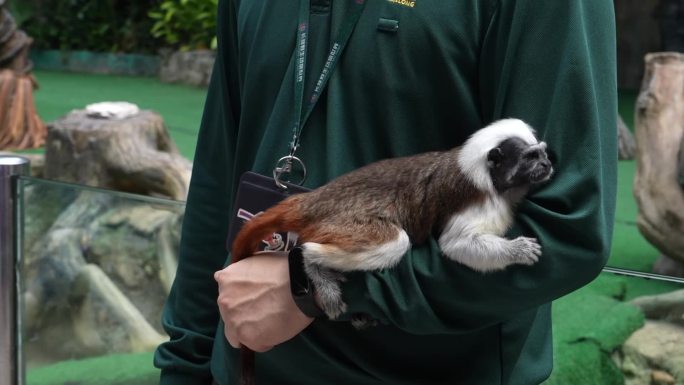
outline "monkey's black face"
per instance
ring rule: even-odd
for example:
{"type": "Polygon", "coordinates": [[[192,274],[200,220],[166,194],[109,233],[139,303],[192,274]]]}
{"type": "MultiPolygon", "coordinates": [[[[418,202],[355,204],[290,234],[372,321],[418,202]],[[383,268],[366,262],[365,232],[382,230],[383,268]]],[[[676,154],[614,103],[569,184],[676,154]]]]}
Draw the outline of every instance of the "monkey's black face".
{"type": "Polygon", "coordinates": [[[497,191],[502,192],[514,188],[531,186],[545,182],[550,178],[553,172],[553,168],[546,151],[546,144],[542,142],[536,145],[530,145],[519,138],[511,138],[504,141],[497,147],[491,150],[488,154],[488,163],[493,183],[497,191]]]}

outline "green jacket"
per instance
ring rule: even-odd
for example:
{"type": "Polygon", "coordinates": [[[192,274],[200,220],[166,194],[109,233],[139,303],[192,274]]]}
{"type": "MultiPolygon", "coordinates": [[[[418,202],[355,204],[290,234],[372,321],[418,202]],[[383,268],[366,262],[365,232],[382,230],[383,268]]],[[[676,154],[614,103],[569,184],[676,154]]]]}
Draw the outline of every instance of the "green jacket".
{"type": "MultiPolygon", "coordinates": [[[[387,324],[358,332],[347,323],[317,320],[297,337],[257,357],[257,377],[260,384],[396,384],[533,385],[548,377],[552,368],[550,302],[586,284],[599,274],[610,251],[616,188],[616,71],[614,14],[612,0],[368,0],[368,4],[313,115],[303,132],[300,155],[310,169],[306,185],[314,188],[339,175],[376,160],[457,146],[477,129],[499,118],[514,117],[527,121],[549,145],[556,171],[554,178],[522,204],[511,236],[522,233],[539,238],[544,250],[540,262],[532,267],[516,266],[497,273],[479,274],[441,256],[435,241],[414,247],[396,268],[382,272],[350,274],[342,290],[350,312],[367,312],[387,324]],[[389,31],[381,26],[398,20],[398,30],[389,31]]],[[[236,384],[238,353],[225,342],[216,303],[217,286],[211,276],[227,262],[226,239],[238,177],[248,169],[269,175],[277,159],[287,154],[293,118],[293,58],[299,1],[289,0],[222,0],[219,11],[218,56],[204,110],[184,222],[178,273],[162,319],[171,340],[158,348],[154,361],[162,370],[162,385],[209,383],[212,375],[220,385],[236,384]]],[[[323,63],[350,0],[316,0],[312,6],[309,90],[323,63]]]]}

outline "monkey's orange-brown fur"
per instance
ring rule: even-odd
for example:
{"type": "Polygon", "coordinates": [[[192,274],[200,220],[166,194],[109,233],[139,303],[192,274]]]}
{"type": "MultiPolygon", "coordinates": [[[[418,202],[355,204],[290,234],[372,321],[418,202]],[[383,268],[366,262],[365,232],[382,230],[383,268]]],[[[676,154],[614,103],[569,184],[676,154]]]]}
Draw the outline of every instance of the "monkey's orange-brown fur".
{"type": "Polygon", "coordinates": [[[300,243],[311,242],[327,245],[331,245],[350,252],[358,252],[368,245],[382,244],[390,241],[396,237],[396,230],[376,221],[368,220],[361,223],[357,220],[350,220],[347,226],[341,226],[339,222],[313,221],[305,219],[304,215],[307,211],[303,206],[307,201],[307,194],[301,194],[290,197],[244,224],[233,242],[232,249],[232,260],[235,262],[250,256],[258,249],[261,240],[275,232],[286,231],[296,232],[300,243]],[[357,230],[363,227],[363,231],[357,230]]]}
{"type": "Polygon", "coordinates": [[[232,244],[232,261],[236,262],[248,257],[256,251],[262,239],[276,232],[282,231],[284,229],[290,229],[295,232],[300,229],[301,217],[298,215],[299,211],[294,209],[296,205],[292,200],[296,196],[282,202],[263,213],[256,216],[244,224],[232,244]]]}

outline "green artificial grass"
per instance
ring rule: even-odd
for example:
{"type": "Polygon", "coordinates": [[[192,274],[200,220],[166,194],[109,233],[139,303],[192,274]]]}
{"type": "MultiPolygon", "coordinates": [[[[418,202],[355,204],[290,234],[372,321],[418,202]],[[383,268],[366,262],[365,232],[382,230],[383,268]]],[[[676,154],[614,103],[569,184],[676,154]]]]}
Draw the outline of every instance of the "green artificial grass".
{"type": "Polygon", "coordinates": [[[151,385],[159,383],[159,371],[152,366],[153,353],[135,353],[133,354],[118,354],[80,360],[63,361],[55,364],[30,370],[27,374],[27,385],[151,385]]]}
{"type": "Polygon", "coordinates": [[[655,281],[638,278],[620,276],[604,273],[592,283],[553,302],[554,372],[544,385],[622,385],[624,381],[622,375],[611,359],[611,353],[617,348],[635,331],[643,324],[644,317],[640,311],[626,302],[640,296],[659,294],[682,289],[682,285],[661,281],[655,281]]]}
{"type": "Polygon", "coordinates": [[[588,289],[583,289],[554,303],[553,311],[554,329],[554,370],[552,376],[544,385],[619,385],[623,383],[622,375],[611,360],[610,353],[643,324],[643,315],[638,309],[607,296],[595,293],[588,289]]]}
{"type": "Polygon", "coordinates": [[[153,110],[161,114],[172,137],[182,154],[191,160],[194,155],[196,140],[206,94],[206,89],[181,85],[165,84],[154,78],[66,73],[42,71],[35,71],[40,87],[34,94],[37,109],[42,119],[47,122],[54,120],[74,109],[82,109],[88,104],[105,101],[126,101],[137,104],[141,109],[153,110]]]}
{"type": "MultiPolygon", "coordinates": [[[[604,273],[595,281],[577,291],[555,301],[553,307],[554,346],[554,372],[545,385],[623,385],[622,375],[610,359],[610,353],[644,322],[640,311],[625,302],[639,296],[656,294],[684,288],[678,284],[615,275],[604,273]]],[[[35,95],[38,111],[45,121],[53,120],[76,108],[83,108],[86,104],[108,100],[121,100],[136,103],[142,108],[155,110],[163,116],[172,137],[185,157],[192,159],[206,90],[186,86],[162,84],[157,79],[116,76],[72,74],[38,71],[36,75],[41,86],[35,95]]],[[[28,385],[100,384],[105,385],[145,385],[158,383],[158,371],[152,367],[152,353],[116,355],[62,362],[28,370],[28,385]]],[[[635,223],[638,210],[632,195],[632,181],[635,170],[635,162],[619,162],[617,209],[613,245],[608,265],[647,272],[659,254],[639,233],[635,223]]],[[[634,106],[637,90],[620,91],[619,112],[630,129],[634,127],[634,106]]]]}

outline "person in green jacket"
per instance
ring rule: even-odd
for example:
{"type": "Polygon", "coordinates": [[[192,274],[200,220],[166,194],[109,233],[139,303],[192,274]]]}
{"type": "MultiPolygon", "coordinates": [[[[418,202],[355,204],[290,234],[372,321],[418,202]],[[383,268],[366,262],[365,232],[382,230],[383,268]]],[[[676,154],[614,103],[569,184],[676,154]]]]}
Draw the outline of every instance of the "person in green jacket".
{"type": "Polygon", "coordinates": [[[270,0],[222,0],[219,5],[218,51],[201,125],[184,221],[178,271],[161,320],[171,339],[158,347],[154,364],[161,369],[161,384],[238,384],[240,344],[257,350],[256,369],[258,384],[397,384],[529,385],[542,383],[552,371],[551,301],[587,284],[599,274],[609,254],[615,205],[617,152],[616,133],[617,100],[614,9],[611,0],[540,1],[536,0],[270,0]],[[548,145],[556,172],[552,180],[521,203],[510,237],[522,234],[538,238],[544,252],[535,266],[513,266],[497,273],[481,274],[441,256],[436,240],[412,248],[394,269],[349,274],[342,290],[348,310],[336,321],[305,316],[290,296],[287,258],[279,254],[257,255],[223,269],[230,259],[225,245],[239,178],[247,170],[270,176],[277,160],[290,152],[295,122],[300,118],[297,82],[303,81],[303,95],[320,94],[310,116],[301,127],[296,155],[308,166],[307,188],[315,188],[340,175],[376,160],[456,147],[478,129],[500,118],[519,118],[530,124],[548,145]],[[359,332],[346,321],[361,312],[381,321],[379,325],[359,332]],[[306,24],[307,49],[299,51],[301,32],[306,24]],[[322,90],[317,85],[328,67],[329,79],[322,90]],[[223,301],[218,308],[217,270],[223,301]],[[347,40],[342,33],[352,26],[347,40]]]}

